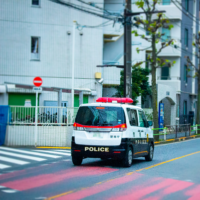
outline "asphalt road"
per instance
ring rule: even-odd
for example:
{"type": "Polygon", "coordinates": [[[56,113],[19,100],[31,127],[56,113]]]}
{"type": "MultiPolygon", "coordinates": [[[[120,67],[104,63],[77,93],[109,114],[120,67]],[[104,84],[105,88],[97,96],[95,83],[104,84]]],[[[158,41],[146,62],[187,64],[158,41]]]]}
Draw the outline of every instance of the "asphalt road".
{"type": "MultiPolygon", "coordinates": [[[[12,172],[7,169],[0,171],[0,199],[3,200],[55,199],[60,200],[70,200],[81,199],[94,200],[110,199],[108,200],[135,199],[155,200],[164,199],[188,199],[195,200],[200,199],[200,139],[186,140],[188,141],[155,146],[154,160],[150,162],[146,162],[143,158],[133,159],[133,165],[129,168],[123,168],[119,162],[111,160],[103,161],[99,159],[85,159],[82,166],[77,167],[73,166],[69,156],[62,156],[58,158],[50,158],[40,162],[34,162],[22,167],[16,167],[11,169],[15,172],[12,172]]],[[[51,150],[44,150],[50,154],[51,150]]]]}

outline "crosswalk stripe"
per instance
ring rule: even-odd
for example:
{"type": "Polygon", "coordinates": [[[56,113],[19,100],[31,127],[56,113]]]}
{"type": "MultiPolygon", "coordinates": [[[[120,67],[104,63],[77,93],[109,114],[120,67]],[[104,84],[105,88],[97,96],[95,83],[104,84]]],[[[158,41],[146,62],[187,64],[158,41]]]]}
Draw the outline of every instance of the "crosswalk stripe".
{"type": "Polygon", "coordinates": [[[9,155],[10,156],[23,158],[37,161],[43,161],[47,159],[35,157],[34,156],[30,156],[19,154],[13,153],[2,151],[0,149],[0,154],[9,155]]]}
{"type": "Polygon", "coordinates": [[[40,156],[44,157],[59,158],[60,158],[60,156],[52,155],[50,155],[39,153],[27,151],[15,149],[3,147],[4,148],[0,147],[0,149],[5,150],[13,151],[16,152],[28,154],[40,156]]]}
{"type": "Polygon", "coordinates": [[[0,164],[0,169],[3,169],[11,167],[10,166],[2,164],[0,164]]]}
{"type": "Polygon", "coordinates": [[[64,152],[71,153],[71,150],[54,150],[60,152],[64,152]]]}
{"type": "Polygon", "coordinates": [[[28,164],[29,162],[19,160],[11,158],[3,157],[5,156],[0,156],[0,160],[8,162],[17,164],[22,165],[28,164]]]}
{"type": "Polygon", "coordinates": [[[65,155],[66,157],[66,155],[70,156],[72,154],[70,153],[65,152],[67,153],[62,152],[64,153],[60,152],[51,151],[39,150],[33,150],[35,151],[39,152],[37,151],[42,152],[49,153],[61,155],[65,155]]]}

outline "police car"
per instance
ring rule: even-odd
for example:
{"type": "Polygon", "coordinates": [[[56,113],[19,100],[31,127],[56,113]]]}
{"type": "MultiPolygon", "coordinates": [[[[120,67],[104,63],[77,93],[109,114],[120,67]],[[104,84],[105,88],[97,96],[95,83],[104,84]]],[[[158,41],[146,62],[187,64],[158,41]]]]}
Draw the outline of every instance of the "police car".
{"type": "Polygon", "coordinates": [[[153,159],[154,149],[154,144],[153,133],[150,127],[143,111],[140,107],[129,105],[134,101],[129,98],[103,98],[105,97],[96,99],[96,103],[91,103],[80,105],[73,127],[73,131],[71,149],[72,161],[74,165],[81,165],[83,158],[98,158],[105,159],[110,158],[119,159],[125,167],[130,167],[132,163],[133,158],[140,157],[145,157],[146,161],[151,161],[153,159]]]}

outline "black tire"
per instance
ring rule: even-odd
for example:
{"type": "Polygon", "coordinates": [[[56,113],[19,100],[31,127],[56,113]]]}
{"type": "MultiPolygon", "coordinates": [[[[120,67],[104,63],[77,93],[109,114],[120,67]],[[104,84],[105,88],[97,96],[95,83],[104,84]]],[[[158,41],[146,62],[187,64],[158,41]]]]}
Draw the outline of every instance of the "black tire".
{"type": "Polygon", "coordinates": [[[131,147],[129,146],[126,152],[125,157],[123,160],[123,166],[126,167],[130,167],[132,165],[133,157],[133,151],[131,147]]]}
{"type": "Polygon", "coordinates": [[[145,155],[145,160],[148,161],[152,161],[153,160],[154,150],[152,143],[151,145],[150,143],[148,151],[148,155],[146,157],[145,155]]]}
{"type": "Polygon", "coordinates": [[[78,166],[82,164],[83,157],[80,156],[76,157],[78,156],[73,156],[72,154],[72,161],[75,166],[78,166]]]}

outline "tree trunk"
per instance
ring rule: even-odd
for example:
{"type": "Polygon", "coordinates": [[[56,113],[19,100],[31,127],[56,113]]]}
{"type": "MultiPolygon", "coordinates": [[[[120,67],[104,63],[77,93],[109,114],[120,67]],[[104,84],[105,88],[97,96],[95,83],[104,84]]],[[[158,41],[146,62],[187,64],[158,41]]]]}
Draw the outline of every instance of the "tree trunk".
{"type": "MultiPolygon", "coordinates": [[[[153,60],[151,73],[152,75],[152,95],[153,111],[153,117],[154,129],[159,128],[158,125],[158,119],[157,102],[157,93],[156,76],[156,42],[155,44],[156,40],[155,34],[153,34],[152,37],[152,58],[153,60]]],[[[159,135],[155,135],[154,138],[157,142],[159,139],[159,135]]],[[[159,132],[158,130],[154,130],[154,134],[158,134],[159,132]]]]}
{"type": "MultiPolygon", "coordinates": [[[[200,73],[198,73],[198,87],[197,102],[197,109],[196,124],[199,125],[200,125],[200,73]]],[[[200,134],[200,130],[198,130],[198,134],[200,134]]],[[[198,126],[198,129],[200,129],[200,126],[198,126]]]]}

